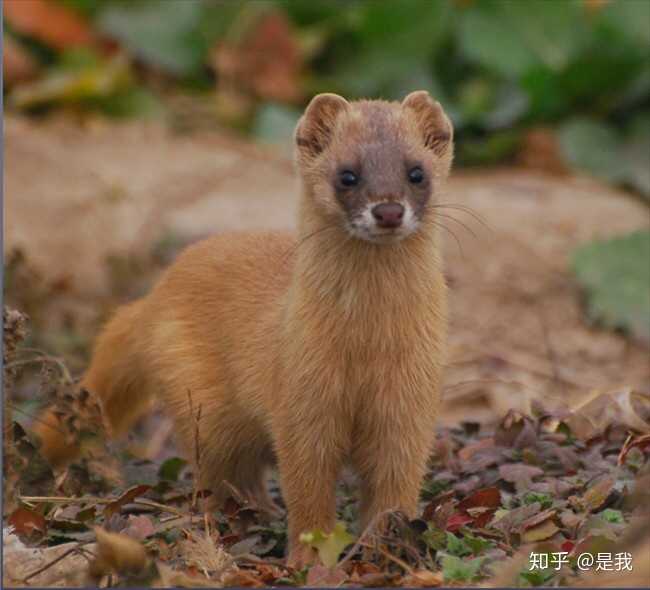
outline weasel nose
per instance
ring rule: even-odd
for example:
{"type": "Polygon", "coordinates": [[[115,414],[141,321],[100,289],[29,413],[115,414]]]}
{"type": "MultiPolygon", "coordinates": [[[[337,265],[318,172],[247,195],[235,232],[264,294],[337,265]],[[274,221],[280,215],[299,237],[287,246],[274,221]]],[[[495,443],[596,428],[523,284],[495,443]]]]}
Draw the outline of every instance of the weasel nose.
{"type": "Polygon", "coordinates": [[[375,206],[372,210],[372,215],[376,219],[378,227],[385,228],[396,228],[401,225],[404,214],[404,206],[398,203],[382,203],[375,206]]]}

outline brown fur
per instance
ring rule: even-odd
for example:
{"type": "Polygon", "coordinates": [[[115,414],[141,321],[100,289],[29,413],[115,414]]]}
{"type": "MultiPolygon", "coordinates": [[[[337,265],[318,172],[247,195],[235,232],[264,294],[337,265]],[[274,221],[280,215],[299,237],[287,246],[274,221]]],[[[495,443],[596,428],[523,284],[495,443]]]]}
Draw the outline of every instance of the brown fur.
{"type": "MultiPolygon", "coordinates": [[[[418,161],[430,176],[429,197],[434,198],[449,172],[452,150],[451,127],[439,106],[424,92],[411,94],[402,104],[373,101],[350,103],[332,94],[313,99],[296,132],[297,161],[304,188],[300,206],[298,239],[277,233],[222,235],[187,248],[146,298],[118,310],[97,341],[94,356],[81,385],[99,396],[114,435],[125,432],[156,396],[177,424],[177,435],[189,456],[193,456],[194,423],[187,392],[195,413],[201,408],[202,485],[211,487],[217,504],[230,493],[223,480],[270,508],[264,484],[265,472],[276,458],[289,519],[290,559],[297,563],[309,558],[299,543],[299,533],[316,528],[331,529],[335,520],[335,481],[343,464],[350,463],[360,476],[362,525],[382,511],[399,508],[413,517],[433,437],[446,336],[446,294],[432,209],[422,205],[419,230],[401,240],[379,244],[351,237],[344,226],[351,214],[333,189],[332,176],[337,165],[351,160],[372,174],[357,200],[426,198],[408,193],[401,166],[405,159],[418,161]]],[[[45,451],[57,463],[67,458],[55,431],[40,425],[45,451]]]]}

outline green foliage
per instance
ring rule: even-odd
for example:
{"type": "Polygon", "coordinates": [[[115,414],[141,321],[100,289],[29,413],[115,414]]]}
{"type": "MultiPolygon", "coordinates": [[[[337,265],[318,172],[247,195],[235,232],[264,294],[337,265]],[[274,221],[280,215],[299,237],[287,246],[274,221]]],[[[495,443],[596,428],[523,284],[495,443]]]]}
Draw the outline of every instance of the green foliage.
{"type": "Polygon", "coordinates": [[[577,279],[585,290],[588,313],[592,320],[606,327],[623,329],[646,341],[650,341],[650,264],[650,230],[634,232],[630,234],[604,241],[596,241],[581,247],[573,255],[572,266],[577,279]]]}
{"type": "Polygon", "coordinates": [[[480,569],[486,559],[485,557],[479,557],[469,560],[464,560],[457,556],[451,555],[445,555],[442,559],[441,565],[445,582],[468,582],[477,581],[480,577],[480,569]]]}
{"type": "Polygon", "coordinates": [[[561,148],[566,159],[573,166],[587,171],[593,175],[612,182],[619,182],[633,187],[650,200],[650,115],[641,115],[630,122],[627,136],[616,130],[613,126],[583,117],[570,119],[560,127],[559,135],[561,148]]]}
{"type": "Polygon", "coordinates": [[[97,25],[101,31],[117,39],[136,56],[157,66],[177,74],[191,74],[201,66],[207,48],[201,37],[197,34],[202,14],[202,3],[192,1],[188,2],[139,0],[138,2],[111,4],[98,13],[97,25]]]}
{"type": "Polygon", "coordinates": [[[548,586],[550,581],[554,578],[555,573],[552,569],[548,568],[546,569],[539,569],[529,570],[527,569],[520,572],[519,576],[522,586],[529,587],[548,586]]]}
{"type": "Polygon", "coordinates": [[[621,511],[613,509],[607,508],[601,512],[601,517],[607,522],[615,524],[624,524],[625,520],[621,511]]]}
{"type": "MultiPolygon", "coordinates": [[[[58,0],[88,18],[101,35],[115,39],[141,62],[191,88],[214,89],[214,48],[224,42],[237,47],[248,42],[245,32],[258,15],[277,10],[288,18],[288,31],[273,34],[290,35],[305,62],[297,91],[304,104],[315,92],[334,91],[352,98],[375,96],[398,100],[414,88],[427,89],[441,101],[453,119],[458,140],[457,161],[461,164],[491,164],[510,159],[518,152],[528,129],[539,125],[558,125],[562,155],[571,165],[612,182],[621,183],[650,198],[650,65],[647,56],[650,39],[650,2],[642,0],[615,0],[591,9],[584,0],[402,0],[349,0],[341,3],[324,0],[270,0],[263,2],[229,0],[58,0]]],[[[267,141],[285,141],[301,105],[268,103],[258,97],[238,126],[267,141]]],[[[105,111],[120,114],[151,112],[156,99],[136,86],[102,104],[105,111]]],[[[237,50],[227,58],[235,62],[239,59],[237,50]]]]}
{"type": "Polygon", "coordinates": [[[536,503],[539,503],[542,509],[547,509],[551,507],[553,503],[553,498],[549,495],[544,493],[536,492],[526,492],[523,497],[523,504],[528,505],[536,503]]]}
{"type": "Polygon", "coordinates": [[[159,469],[158,475],[163,480],[176,482],[182,469],[187,465],[187,461],[179,457],[172,457],[163,462],[159,469]]]}

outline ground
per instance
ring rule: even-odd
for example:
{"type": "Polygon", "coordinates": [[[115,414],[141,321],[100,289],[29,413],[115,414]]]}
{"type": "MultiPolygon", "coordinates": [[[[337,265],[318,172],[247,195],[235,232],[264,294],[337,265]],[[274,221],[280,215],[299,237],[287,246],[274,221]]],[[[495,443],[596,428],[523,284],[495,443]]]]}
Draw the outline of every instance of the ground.
{"type": "MultiPolygon", "coordinates": [[[[297,187],[287,149],[252,145],[217,132],[180,135],[157,123],[134,122],[119,124],[90,120],[73,122],[64,117],[40,121],[12,116],[5,118],[5,259],[22,253],[18,267],[9,266],[9,302],[28,309],[40,343],[53,346],[48,352],[80,352],[66,359],[75,372],[82,370],[88,345],[101,320],[118,303],[143,292],[180,245],[208,234],[240,229],[286,229],[294,226],[297,187]],[[70,332],[81,342],[76,348],[69,345],[70,332]]],[[[568,269],[572,248],[593,239],[612,236],[649,225],[646,207],[631,197],[581,176],[553,176],[523,169],[456,172],[440,201],[451,205],[444,210],[446,271],[451,291],[450,359],[445,382],[441,441],[452,440],[450,456],[458,456],[464,448],[497,438],[499,420],[508,414],[519,423],[541,403],[548,414],[559,416],[591,401],[592,406],[609,399],[627,408],[634,392],[650,388],[648,349],[643,344],[587,324],[583,316],[581,294],[568,269]],[[461,422],[481,423],[481,433],[457,428],[461,422]]],[[[455,494],[469,497],[479,489],[495,489],[498,483],[464,470],[452,470],[455,494]]],[[[605,432],[613,420],[622,427],[635,419],[622,412],[607,422],[602,411],[583,412],[592,422],[587,438],[605,432]]],[[[548,443],[539,415],[531,423],[537,444],[548,443]]],[[[608,436],[604,444],[611,459],[626,438],[608,436]]],[[[492,463],[499,468],[521,458],[501,455],[492,463]]],[[[502,495],[496,504],[473,504],[485,508],[507,507],[502,495]]],[[[573,450],[580,455],[594,450],[589,445],[573,450]]],[[[515,475],[513,487],[508,493],[522,493],[515,475]]],[[[165,431],[159,421],[152,428],[165,431]]],[[[593,511],[604,509],[604,499],[593,511]]]]}

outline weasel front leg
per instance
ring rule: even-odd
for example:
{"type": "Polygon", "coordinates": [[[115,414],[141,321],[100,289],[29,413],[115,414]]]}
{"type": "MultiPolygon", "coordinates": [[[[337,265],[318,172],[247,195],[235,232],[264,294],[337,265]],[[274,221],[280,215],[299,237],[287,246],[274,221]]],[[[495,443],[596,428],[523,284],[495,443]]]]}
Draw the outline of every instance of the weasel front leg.
{"type": "Polygon", "coordinates": [[[336,517],[336,503],[335,499],[336,481],[342,465],[343,452],[349,437],[331,407],[324,408],[326,394],[312,391],[303,391],[281,409],[274,424],[277,457],[282,492],[288,514],[289,555],[288,564],[299,568],[315,561],[316,555],[312,549],[300,542],[300,534],[317,528],[329,533],[333,529],[336,517]]]}
{"type": "Polygon", "coordinates": [[[355,440],[355,447],[353,453],[353,462],[359,475],[361,484],[361,531],[375,520],[379,533],[386,525],[388,519],[379,516],[389,511],[400,510],[413,519],[416,515],[421,486],[425,473],[429,455],[434,436],[434,412],[415,413],[412,408],[409,412],[400,413],[398,404],[380,409],[374,408],[361,419],[355,440]]]}

